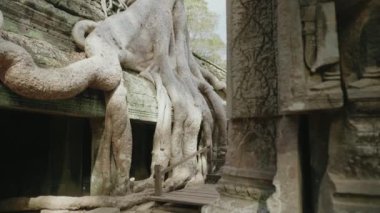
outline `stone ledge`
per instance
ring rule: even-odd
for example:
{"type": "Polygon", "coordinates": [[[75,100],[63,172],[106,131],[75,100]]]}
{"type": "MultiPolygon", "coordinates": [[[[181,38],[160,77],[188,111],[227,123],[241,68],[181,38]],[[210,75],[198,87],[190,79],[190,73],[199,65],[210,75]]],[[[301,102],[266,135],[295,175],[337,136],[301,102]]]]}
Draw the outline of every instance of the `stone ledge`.
{"type": "Polygon", "coordinates": [[[372,196],[380,196],[380,184],[379,180],[373,179],[374,180],[366,179],[342,179],[334,175],[330,174],[332,181],[334,184],[336,191],[336,193],[341,194],[359,195],[372,196]]]}
{"type": "Polygon", "coordinates": [[[87,117],[91,118],[98,117],[103,117],[105,110],[104,99],[100,93],[93,90],[88,90],[81,94],[73,98],[65,100],[47,100],[43,101],[39,100],[35,100],[22,97],[11,91],[11,90],[0,84],[0,108],[19,110],[51,114],[65,115],[79,117],[87,117]]]}

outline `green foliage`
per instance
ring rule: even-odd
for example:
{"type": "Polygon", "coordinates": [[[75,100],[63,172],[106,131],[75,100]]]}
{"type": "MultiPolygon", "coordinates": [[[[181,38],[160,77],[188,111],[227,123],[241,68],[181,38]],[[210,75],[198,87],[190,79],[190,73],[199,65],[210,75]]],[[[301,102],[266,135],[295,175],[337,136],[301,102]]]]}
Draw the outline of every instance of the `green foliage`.
{"type": "Polygon", "coordinates": [[[225,44],[219,36],[215,32],[216,27],[218,19],[218,15],[208,10],[206,0],[185,0],[185,3],[187,12],[189,33],[190,35],[190,44],[193,51],[194,52],[208,60],[209,60],[218,65],[225,68],[225,61],[221,55],[225,50],[225,44]]]}

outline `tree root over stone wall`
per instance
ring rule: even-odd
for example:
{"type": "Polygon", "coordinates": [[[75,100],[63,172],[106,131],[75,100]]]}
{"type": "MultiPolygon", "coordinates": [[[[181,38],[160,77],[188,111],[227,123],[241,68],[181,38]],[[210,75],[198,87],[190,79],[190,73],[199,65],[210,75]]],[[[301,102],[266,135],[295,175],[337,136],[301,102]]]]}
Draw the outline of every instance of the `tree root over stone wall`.
{"type": "MultiPolygon", "coordinates": [[[[20,46],[4,40],[0,40],[0,80],[11,89],[23,96],[39,99],[55,99],[72,97],[89,87],[105,91],[106,107],[105,128],[92,174],[91,195],[123,194],[127,192],[131,157],[131,136],[130,125],[127,113],[126,92],[122,79],[122,68],[134,70],[154,83],[157,91],[158,111],[158,118],[152,154],[152,176],[146,180],[135,183],[135,191],[139,191],[153,185],[153,166],[158,163],[164,167],[177,162],[207,145],[217,145],[220,151],[225,148],[226,138],[226,115],[222,99],[218,96],[215,90],[225,90],[225,83],[219,81],[199,65],[190,50],[185,11],[183,0],[137,0],[124,11],[109,17],[102,22],[81,21],[73,28],[73,36],[79,47],[83,48],[88,58],[60,69],[44,69],[37,67],[28,53],[20,46]]],[[[206,155],[201,155],[176,168],[165,183],[165,187],[171,188],[182,185],[186,182],[195,183],[203,182],[208,169],[206,155]]]]}

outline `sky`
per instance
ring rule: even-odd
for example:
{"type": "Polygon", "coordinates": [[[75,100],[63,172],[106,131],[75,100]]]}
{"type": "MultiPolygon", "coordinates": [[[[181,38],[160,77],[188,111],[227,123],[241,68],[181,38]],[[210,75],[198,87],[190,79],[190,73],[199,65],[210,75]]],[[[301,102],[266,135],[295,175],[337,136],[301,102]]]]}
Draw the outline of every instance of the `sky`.
{"type": "MultiPolygon", "coordinates": [[[[216,32],[224,42],[226,44],[227,44],[226,33],[226,0],[204,0],[207,2],[209,10],[215,12],[217,15],[218,13],[218,22],[216,30],[216,32]]],[[[226,59],[226,49],[219,53],[223,59],[226,59]]]]}
{"type": "Polygon", "coordinates": [[[205,0],[208,4],[208,6],[209,10],[214,12],[218,14],[219,18],[217,29],[216,31],[218,35],[222,38],[222,39],[226,44],[226,0],[205,0]]]}

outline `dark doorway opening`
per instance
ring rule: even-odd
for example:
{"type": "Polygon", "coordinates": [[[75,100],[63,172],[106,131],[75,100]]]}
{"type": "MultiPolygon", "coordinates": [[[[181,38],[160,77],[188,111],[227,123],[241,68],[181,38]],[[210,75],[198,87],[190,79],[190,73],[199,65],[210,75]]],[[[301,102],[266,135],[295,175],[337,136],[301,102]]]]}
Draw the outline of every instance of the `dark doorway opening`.
{"type": "Polygon", "coordinates": [[[307,212],[312,213],[314,212],[312,198],[312,179],[311,175],[312,171],[311,164],[311,153],[309,141],[309,119],[307,115],[302,115],[304,116],[300,116],[299,135],[299,150],[301,162],[302,180],[302,200],[303,212],[307,212]]]}
{"type": "Polygon", "coordinates": [[[0,110],[0,139],[1,143],[0,156],[0,198],[23,196],[54,195],[81,196],[88,193],[89,189],[91,168],[91,137],[89,123],[87,119],[60,116],[56,116],[32,113],[7,110],[0,110]]]}
{"type": "Polygon", "coordinates": [[[303,212],[311,213],[318,212],[318,206],[321,183],[327,167],[328,159],[328,144],[329,140],[331,119],[335,116],[331,115],[333,114],[318,112],[312,115],[304,115],[300,117],[299,136],[299,149],[301,161],[302,179],[302,190],[303,212]]]}
{"type": "Polygon", "coordinates": [[[156,124],[151,122],[146,122],[135,120],[131,120],[132,132],[133,139],[132,162],[130,174],[130,177],[134,177],[137,180],[147,179],[150,175],[150,167],[152,159],[152,153],[154,132],[155,130],[156,124]]]}

